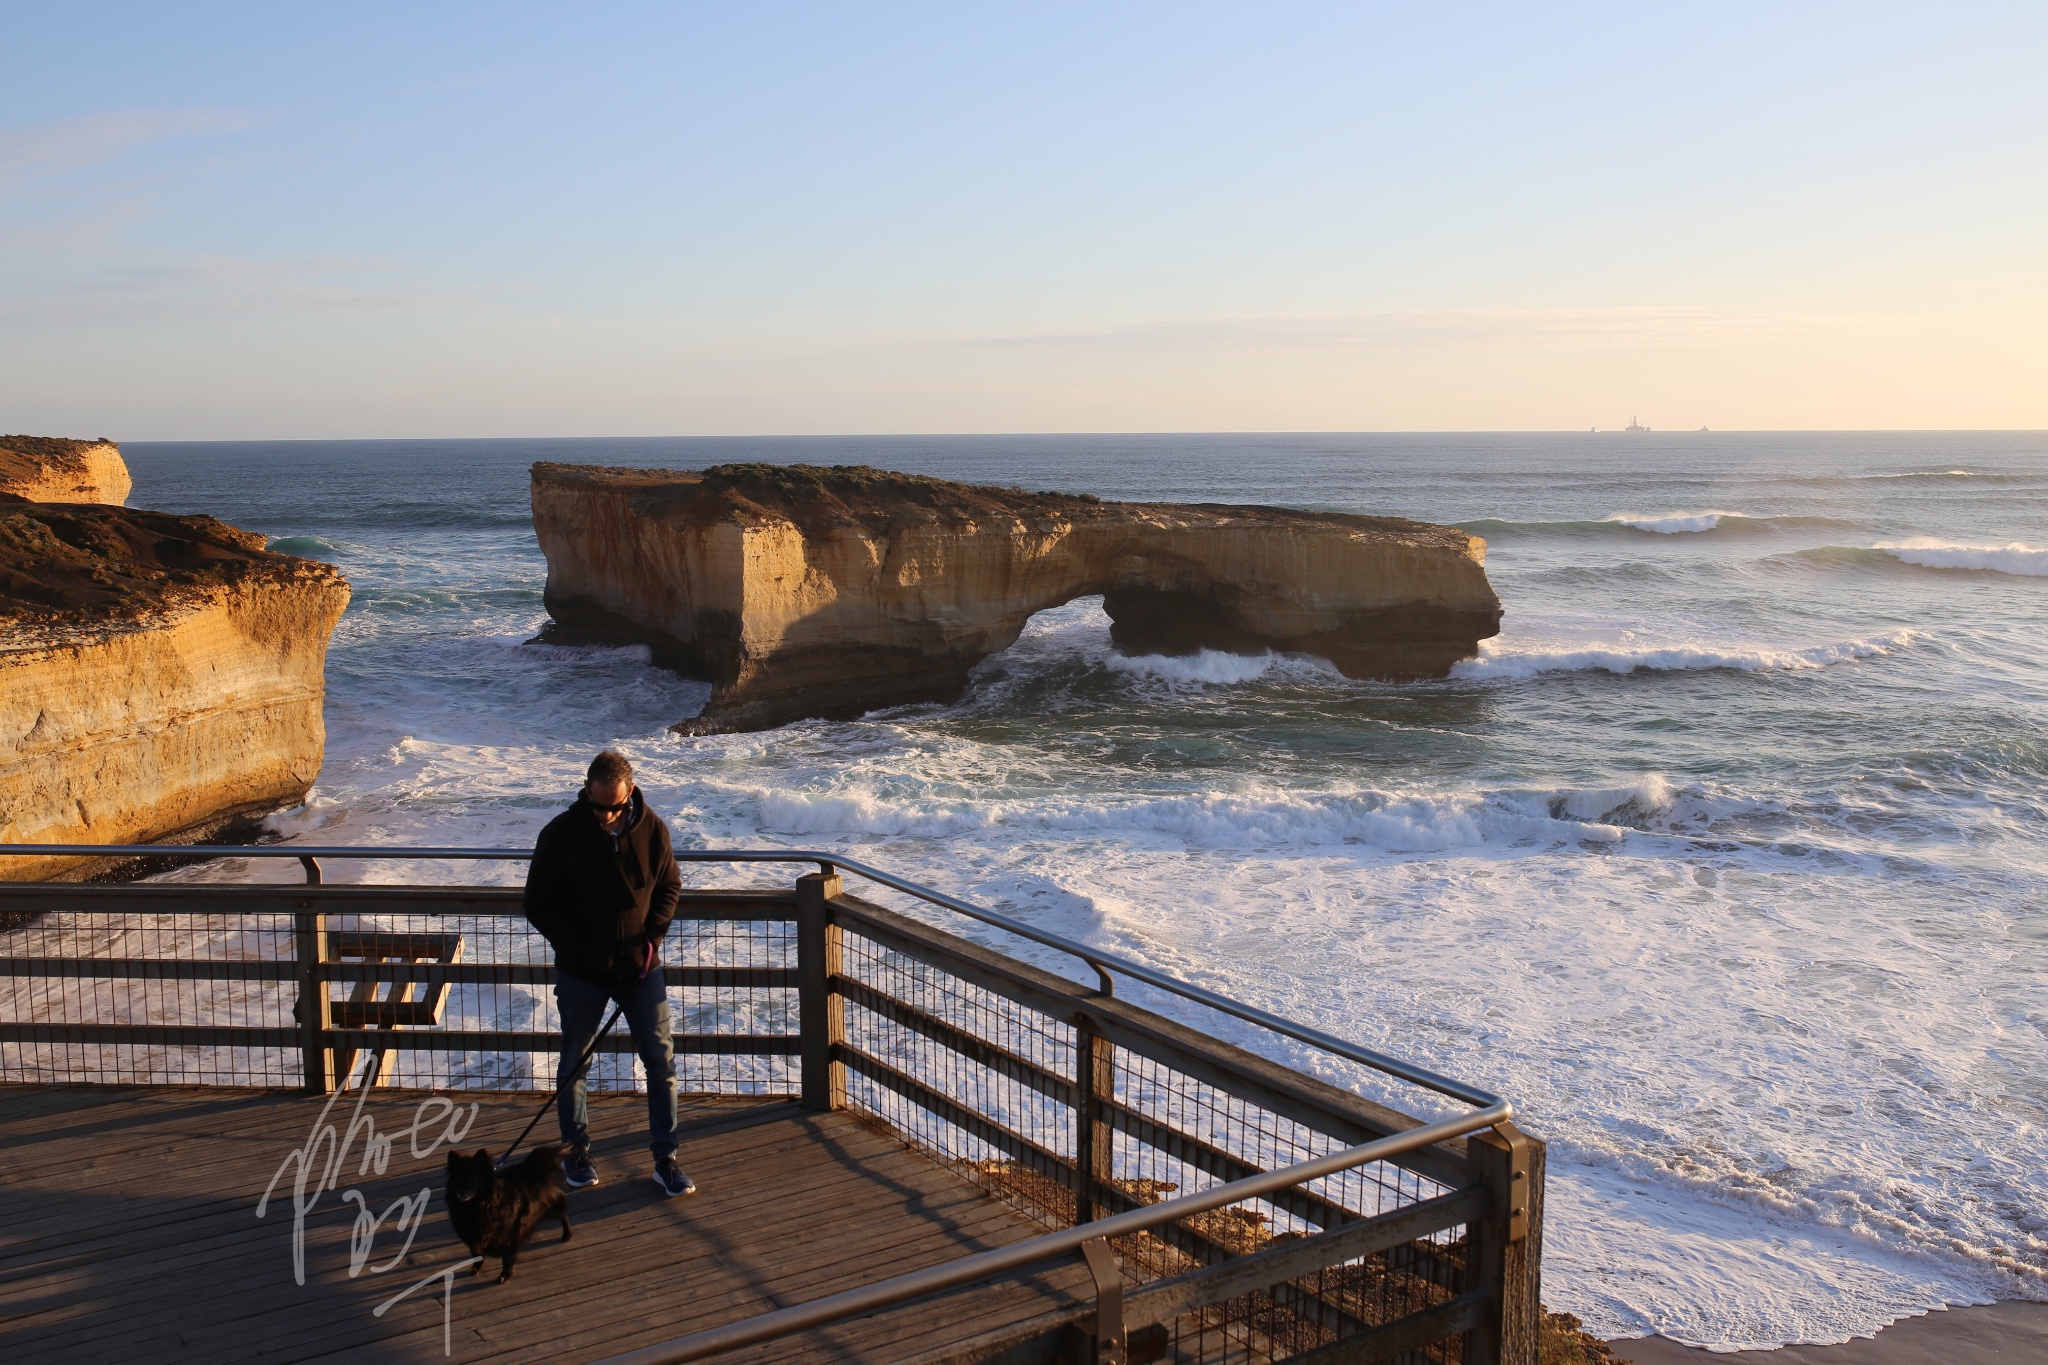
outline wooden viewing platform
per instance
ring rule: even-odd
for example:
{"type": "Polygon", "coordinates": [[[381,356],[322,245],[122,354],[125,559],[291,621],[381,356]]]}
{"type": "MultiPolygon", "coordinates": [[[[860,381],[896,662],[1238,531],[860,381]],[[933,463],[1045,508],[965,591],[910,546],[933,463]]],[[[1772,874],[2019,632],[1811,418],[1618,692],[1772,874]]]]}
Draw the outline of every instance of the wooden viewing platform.
{"type": "MultiPolygon", "coordinates": [[[[1082,959],[1098,979],[1089,987],[845,890],[825,854],[692,852],[688,858],[824,863],[789,886],[686,890],[663,954],[683,1108],[681,1158],[703,1192],[670,1201],[651,1182],[643,1110],[624,1029],[602,1038],[591,1080],[599,1187],[569,1195],[574,1240],[542,1226],[510,1283],[448,1274],[469,1258],[446,1221],[447,1144],[501,1154],[554,1085],[553,968],[510,887],[323,885],[315,856],[392,856],[392,850],[272,850],[307,863],[308,884],[0,885],[0,1289],[0,1360],[36,1361],[598,1360],[799,1359],[975,1365],[1535,1364],[1545,1148],[1513,1125],[1507,1101],[855,863],[869,881],[1082,959]],[[1115,976],[1305,1045],[1368,1082],[1433,1090],[1427,1121],[1226,1041],[1118,995],[1115,976]]],[[[410,856],[524,857],[518,851],[444,849],[410,856]]]]}
{"type": "MultiPolygon", "coordinates": [[[[415,1162],[401,1134],[384,1175],[357,1176],[353,1152],[340,1176],[341,1190],[358,1189],[373,1216],[426,1185],[435,1195],[404,1263],[374,1274],[406,1241],[392,1218],[379,1230],[357,1277],[349,1277],[354,1202],[326,1191],[305,1218],[305,1285],[294,1283],[292,1173],[282,1179],[263,1220],[253,1215],[269,1181],[320,1119],[322,1099],[187,1088],[0,1085],[0,1355],[13,1365],[90,1361],[587,1361],[1038,1234],[1044,1227],[871,1123],[846,1112],[815,1114],[785,1100],[688,1099],[682,1108],[682,1159],[701,1187],[697,1196],[666,1200],[650,1179],[640,1097],[592,1097],[593,1154],[603,1183],[569,1197],[575,1237],[562,1245],[552,1223],[536,1234],[509,1284],[495,1284],[496,1262],[480,1278],[458,1277],[447,1306],[449,1356],[443,1356],[443,1283],[434,1281],[376,1317],[376,1306],[420,1279],[469,1256],[444,1216],[442,1150],[415,1162]]],[[[1072,1313],[1093,1301],[1086,1270],[1070,1263],[734,1354],[732,1360],[904,1361],[933,1358],[1048,1313],[1072,1313]]],[[[482,1108],[461,1147],[502,1151],[539,1103],[532,1096],[475,1096],[482,1108]]],[[[382,1089],[364,1103],[381,1135],[411,1124],[421,1095],[382,1089]]],[[[344,1095],[327,1117],[345,1132],[355,1096],[344,1095]]]]}

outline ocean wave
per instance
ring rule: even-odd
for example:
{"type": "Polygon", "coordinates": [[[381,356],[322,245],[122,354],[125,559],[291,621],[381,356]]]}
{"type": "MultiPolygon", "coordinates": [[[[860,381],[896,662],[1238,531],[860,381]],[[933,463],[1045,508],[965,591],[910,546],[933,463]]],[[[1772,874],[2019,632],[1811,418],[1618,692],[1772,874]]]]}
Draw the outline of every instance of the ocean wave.
{"type": "Polygon", "coordinates": [[[1204,649],[1191,656],[1108,654],[1103,661],[1106,666],[1117,672],[1179,686],[1232,685],[1253,681],[1265,675],[1272,669],[1277,657],[1270,652],[1258,655],[1240,655],[1204,649]]]}
{"type": "Polygon", "coordinates": [[[858,786],[809,791],[745,787],[732,793],[755,804],[762,828],[781,835],[943,838],[994,830],[1064,836],[1083,834],[1149,842],[1162,838],[1194,848],[1223,849],[1359,846],[1387,854],[1424,854],[1580,843],[1615,844],[1633,829],[1667,831],[1710,818],[1704,795],[1652,775],[1634,784],[1616,787],[1411,794],[1374,791],[1299,793],[1270,790],[1235,793],[1208,792],[1131,798],[986,800],[865,790],[858,786]]]}
{"type": "Polygon", "coordinates": [[[313,512],[300,521],[339,527],[418,529],[507,529],[531,527],[531,511],[523,507],[501,510],[436,500],[426,501],[365,502],[349,505],[345,511],[330,508],[324,516],[313,512]]]}
{"type": "Polygon", "coordinates": [[[319,537],[307,535],[281,537],[270,540],[266,548],[274,553],[331,562],[338,551],[335,545],[319,537]]]}
{"type": "Polygon", "coordinates": [[[345,818],[351,810],[346,803],[332,799],[313,789],[300,805],[272,813],[261,821],[263,829],[284,839],[295,839],[323,830],[345,818]]]}
{"type": "Polygon", "coordinates": [[[1716,530],[1725,520],[1761,523],[1768,519],[1752,517],[1745,513],[1722,510],[1707,510],[1696,512],[1679,512],[1660,514],[1610,513],[1603,521],[1627,526],[1637,530],[1661,534],[1695,533],[1716,530]]]}
{"type": "Polygon", "coordinates": [[[1734,670],[1751,672],[1812,670],[1846,662],[1887,655],[1910,645],[1918,634],[1907,629],[1879,636],[1793,650],[1764,647],[1730,648],[1688,643],[1645,647],[1596,645],[1574,649],[1511,651],[1483,641],[1481,656],[1453,665],[1451,677],[1470,680],[1518,680],[1547,673],[1601,671],[1618,674],[1648,671],[1734,670]]]}
{"type": "Polygon", "coordinates": [[[1872,547],[1902,562],[1926,568],[1989,572],[2028,577],[2048,577],[2048,548],[2036,548],[2021,542],[1993,545],[1950,542],[1928,537],[1914,537],[1900,542],[1882,542],[1872,547]]]}
{"type": "Polygon", "coordinates": [[[1175,691],[1239,685],[1256,681],[1281,681],[1312,685],[1340,681],[1342,676],[1329,661],[1306,655],[1268,652],[1256,655],[1241,655],[1204,648],[1192,656],[1154,655],[1127,655],[1117,651],[1093,656],[1100,665],[1137,683],[1161,685],[1175,691]]]}
{"type": "Polygon", "coordinates": [[[1721,509],[1649,514],[1618,511],[1598,520],[1516,521],[1501,519],[1483,519],[1458,523],[1460,528],[1483,536],[1498,537],[1523,535],[1596,536],[1674,535],[1679,534],[1764,535],[1784,531],[1822,529],[1852,529],[1860,526],[1856,521],[1818,516],[1757,516],[1721,509]]]}
{"type": "Polygon", "coordinates": [[[652,667],[654,654],[650,645],[642,643],[557,643],[538,637],[531,629],[473,637],[476,643],[493,647],[526,652],[537,658],[557,662],[583,661],[652,667]]]}

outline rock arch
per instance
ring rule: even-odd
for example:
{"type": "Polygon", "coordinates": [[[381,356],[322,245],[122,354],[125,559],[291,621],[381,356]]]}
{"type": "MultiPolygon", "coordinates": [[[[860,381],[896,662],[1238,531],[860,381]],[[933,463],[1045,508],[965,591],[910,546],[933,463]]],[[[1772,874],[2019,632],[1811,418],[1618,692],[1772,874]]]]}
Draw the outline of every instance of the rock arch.
{"type": "Polygon", "coordinates": [[[884,706],[958,699],[973,665],[1013,644],[1033,613],[1099,592],[1119,648],[1131,653],[1300,651],[1328,658],[1349,676],[1398,680],[1439,676],[1498,630],[1501,607],[1484,574],[1484,541],[1455,528],[1403,520],[1253,507],[1100,502],[1092,497],[981,487],[857,467],[726,465],[702,471],[655,471],[537,463],[531,472],[535,530],[548,562],[546,639],[646,641],[661,663],[715,684],[705,714],[676,728],[694,732],[760,729],[808,716],[846,718],[884,706]]]}

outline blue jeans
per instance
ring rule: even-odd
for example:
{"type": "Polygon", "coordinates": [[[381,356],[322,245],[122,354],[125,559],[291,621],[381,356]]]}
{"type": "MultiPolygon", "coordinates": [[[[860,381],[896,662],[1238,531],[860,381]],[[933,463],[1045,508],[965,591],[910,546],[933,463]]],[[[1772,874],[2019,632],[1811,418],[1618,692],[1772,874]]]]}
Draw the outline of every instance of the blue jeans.
{"type": "MultiPolygon", "coordinates": [[[[601,1027],[609,1004],[615,999],[621,1002],[647,1081],[650,1146],[656,1161],[673,1155],[677,1149],[677,1097],[669,1011],[663,973],[658,967],[641,980],[617,989],[558,972],[556,992],[564,1044],[557,1077],[567,1078],[601,1027]]],[[[584,1150],[588,1143],[587,1069],[559,1092],[557,1108],[562,1141],[573,1149],[584,1150]]]]}

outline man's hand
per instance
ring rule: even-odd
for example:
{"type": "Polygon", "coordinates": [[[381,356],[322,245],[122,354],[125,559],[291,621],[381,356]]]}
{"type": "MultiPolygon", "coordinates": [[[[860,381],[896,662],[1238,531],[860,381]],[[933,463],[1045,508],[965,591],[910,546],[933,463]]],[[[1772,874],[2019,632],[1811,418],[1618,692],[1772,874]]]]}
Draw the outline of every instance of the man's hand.
{"type": "Polygon", "coordinates": [[[634,960],[640,979],[645,979],[658,963],[658,946],[653,939],[642,937],[636,944],[633,950],[634,960]]]}

